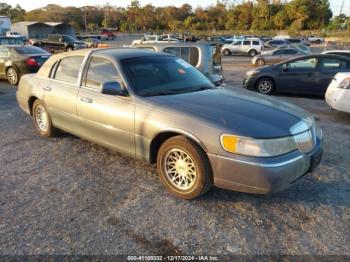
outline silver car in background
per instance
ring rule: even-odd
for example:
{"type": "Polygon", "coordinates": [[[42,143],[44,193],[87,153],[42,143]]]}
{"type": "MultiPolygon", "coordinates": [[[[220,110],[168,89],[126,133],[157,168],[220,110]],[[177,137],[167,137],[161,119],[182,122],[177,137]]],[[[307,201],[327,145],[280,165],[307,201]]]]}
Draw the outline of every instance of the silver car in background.
{"type": "Polygon", "coordinates": [[[216,85],[220,85],[224,82],[223,70],[221,62],[221,54],[220,52],[221,46],[216,43],[193,43],[189,42],[187,43],[173,43],[151,44],[144,44],[135,46],[133,47],[149,50],[168,53],[172,54],[179,57],[183,59],[199,70],[205,75],[216,85]]]}
{"type": "Polygon", "coordinates": [[[276,49],[269,51],[265,51],[263,54],[253,57],[251,61],[251,64],[255,66],[261,66],[273,64],[282,62],[296,57],[305,55],[307,54],[295,48],[278,48],[280,49],[276,49]]]}
{"type": "Polygon", "coordinates": [[[18,104],[26,113],[32,116],[35,127],[41,136],[50,137],[55,135],[57,128],[94,142],[111,149],[151,163],[156,163],[160,179],[167,189],[179,198],[193,199],[207,192],[212,185],[227,189],[250,193],[265,194],[286,189],[319,164],[322,156],[322,133],[311,115],[296,106],[241,89],[231,91],[216,87],[198,70],[182,59],[170,54],[132,49],[89,49],[53,55],[42,67],[37,74],[25,75],[20,81],[17,93],[18,104]]]}

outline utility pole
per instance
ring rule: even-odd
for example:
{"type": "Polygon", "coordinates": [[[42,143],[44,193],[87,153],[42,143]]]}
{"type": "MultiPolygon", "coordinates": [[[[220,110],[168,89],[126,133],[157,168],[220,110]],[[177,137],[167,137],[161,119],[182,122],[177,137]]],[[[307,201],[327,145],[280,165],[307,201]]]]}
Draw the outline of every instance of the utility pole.
{"type": "Polygon", "coordinates": [[[343,0],[342,3],[339,15],[339,17],[342,13],[345,1],[346,0],[343,0]]]}

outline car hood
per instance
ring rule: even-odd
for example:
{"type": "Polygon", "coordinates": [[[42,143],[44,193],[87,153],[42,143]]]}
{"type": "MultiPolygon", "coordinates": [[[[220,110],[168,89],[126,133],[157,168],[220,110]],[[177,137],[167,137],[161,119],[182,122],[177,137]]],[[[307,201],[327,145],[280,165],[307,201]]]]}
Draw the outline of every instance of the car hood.
{"type": "Polygon", "coordinates": [[[237,135],[258,138],[272,138],[290,136],[290,128],[302,120],[310,116],[310,114],[298,107],[293,105],[276,99],[253,93],[242,89],[232,90],[220,89],[215,89],[183,94],[150,97],[144,98],[150,107],[170,113],[176,113],[173,117],[178,117],[178,113],[183,114],[188,117],[192,117],[195,119],[204,120],[205,122],[237,135]]]}

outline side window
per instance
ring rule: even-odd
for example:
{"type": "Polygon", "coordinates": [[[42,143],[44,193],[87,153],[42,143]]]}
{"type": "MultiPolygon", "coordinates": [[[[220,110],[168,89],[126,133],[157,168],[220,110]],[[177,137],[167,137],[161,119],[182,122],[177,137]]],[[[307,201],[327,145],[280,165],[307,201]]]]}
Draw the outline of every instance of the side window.
{"type": "Polygon", "coordinates": [[[285,49],[285,54],[292,55],[297,54],[297,51],[296,50],[288,49],[286,51],[285,49]]]}
{"type": "Polygon", "coordinates": [[[150,37],[149,36],[148,41],[155,41],[156,39],[156,37],[150,37]]]}
{"type": "Polygon", "coordinates": [[[181,51],[180,53],[180,57],[185,60],[185,61],[190,62],[190,48],[188,47],[183,47],[179,50],[181,51]]]}
{"type": "Polygon", "coordinates": [[[9,55],[9,50],[5,47],[0,47],[0,57],[8,57],[9,55]]]}
{"type": "Polygon", "coordinates": [[[253,41],[253,45],[257,46],[261,44],[257,41],[253,41]]]}
{"type": "Polygon", "coordinates": [[[278,50],[274,52],[273,55],[275,56],[282,55],[284,52],[284,50],[278,50]]]}
{"type": "Polygon", "coordinates": [[[112,82],[110,81],[119,82],[120,80],[120,76],[116,68],[113,63],[109,60],[104,58],[94,57],[93,57],[90,62],[86,76],[85,82],[85,86],[91,88],[98,90],[102,90],[102,84],[106,82],[112,82]]]}
{"type": "Polygon", "coordinates": [[[242,42],[240,41],[236,41],[238,42],[234,42],[233,45],[236,46],[240,46],[242,42]]]}
{"type": "Polygon", "coordinates": [[[315,69],[317,65],[318,60],[315,58],[311,58],[307,59],[297,60],[288,64],[288,68],[291,69],[315,69]]]}
{"type": "Polygon", "coordinates": [[[79,73],[80,68],[84,58],[83,56],[70,56],[72,57],[67,57],[62,59],[59,64],[55,73],[54,79],[67,82],[76,84],[78,79],[79,73]]]}
{"type": "Polygon", "coordinates": [[[164,48],[163,52],[172,54],[176,56],[180,57],[180,48],[178,47],[166,47],[168,48],[164,48]]]}
{"type": "Polygon", "coordinates": [[[251,42],[249,41],[243,41],[243,45],[246,46],[250,46],[251,44],[251,42]]]}
{"type": "Polygon", "coordinates": [[[330,58],[323,58],[320,64],[321,68],[329,69],[338,68],[344,68],[346,67],[346,63],[343,61],[338,59],[330,58]]]}

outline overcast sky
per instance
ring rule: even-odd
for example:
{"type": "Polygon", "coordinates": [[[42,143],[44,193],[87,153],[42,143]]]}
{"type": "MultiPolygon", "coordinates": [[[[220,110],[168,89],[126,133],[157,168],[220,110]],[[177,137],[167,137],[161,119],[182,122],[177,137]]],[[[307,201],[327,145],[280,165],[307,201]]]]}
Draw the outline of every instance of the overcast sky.
{"type": "MultiPolygon", "coordinates": [[[[20,4],[24,9],[29,10],[45,6],[48,4],[56,4],[64,6],[71,6],[73,5],[78,7],[88,5],[103,5],[109,1],[103,0],[48,0],[1,0],[0,2],[5,2],[12,5],[20,4]]],[[[205,7],[216,3],[216,0],[161,0],[139,0],[142,6],[146,4],[151,3],[156,6],[162,6],[171,5],[180,6],[186,2],[194,7],[201,6],[205,7]]],[[[332,9],[334,14],[338,15],[341,7],[342,0],[330,0],[332,9]]],[[[108,2],[113,5],[126,7],[131,1],[129,0],[112,0],[108,2]]],[[[343,12],[350,16],[350,0],[345,0],[343,12]]],[[[243,0],[236,0],[237,3],[243,0]]]]}

